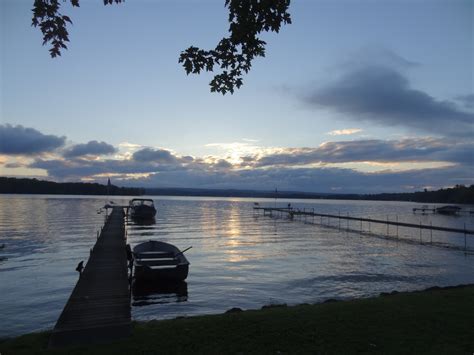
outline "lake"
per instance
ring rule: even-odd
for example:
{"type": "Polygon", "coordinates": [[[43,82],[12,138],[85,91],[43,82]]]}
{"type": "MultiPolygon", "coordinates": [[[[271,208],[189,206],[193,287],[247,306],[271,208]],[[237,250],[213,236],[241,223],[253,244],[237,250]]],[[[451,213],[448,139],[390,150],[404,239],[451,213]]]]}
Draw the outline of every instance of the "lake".
{"type": "MultiPolygon", "coordinates": [[[[317,303],[331,298],[342,299],[373,296],[383,292],[415,290],[431,287],[474,283],[474,252],[464,253],[464,234],[422,231],[374,225],[323,220],[310,218],[299,220],[266,217],[253,210],[254,201],[266,206],[285,206],[290,202],[294,207],[310,209],[322,213],[346,215],[447,227],[474,229],[474,216],[413,215],[412,208],[422,204],[399,202],[315,200],[284,200],[241,198],[155,197],[157,212],[156,223],[142,225],[127,220],[128,242],[133,245],[153,238],[171,243],[182,249],[193,246],[186,254],[191,264],[187,282],[171,288],[135,289],[132,300],[132,317],[136,320],[160,319],[223,312],[233,307],[256,309],[269,304],[317,303]]],[[[75,269],[79,261],[87,259],[105,217],[99,210],[108,201],[107,197],[30,195],[1,195],[0,200],[0,244],[6,244],[0,251],[0,338],[53,327],[79,277],[75,269]]],[[[127,204],[130,198],[113,196],[112,200],[119,204],[127,204]]],[[[468,249],[474,250],[474,236],[467,236],[468,249]]]]}

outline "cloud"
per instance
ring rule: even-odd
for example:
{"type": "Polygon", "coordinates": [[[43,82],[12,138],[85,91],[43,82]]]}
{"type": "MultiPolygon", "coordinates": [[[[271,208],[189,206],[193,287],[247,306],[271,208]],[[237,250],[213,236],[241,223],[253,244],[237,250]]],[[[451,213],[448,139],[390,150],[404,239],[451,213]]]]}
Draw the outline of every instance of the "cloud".
{"type": "Polygon", "coordinates": [[[472,172],[474,143],[464,143],[451,140],[427,137],[387,141],[379,140],[365,140],[329,142],[314,148],[287,148],[269,149],[267,154],[262,156],[244,156],[244,164],[233,164],[227,160],[215,157],[196,158],[176,155],[169,150],[144,148],[138,154],[127,159],[86,160],[79,158],[45,160],[38,159],[27,167],[45,169],[50,177],[59,180],[103,179],[103,176],[113,176],[121,184],[138,186],[161,187],[231,188],[267,190],[277,185],[279,189],[320,192],[362,193],[403,191],[408,186],[412,189],[420,189],[426,186],[440,187],[474,183],[472,172]],[[380,162],[415,162],[448,161],[452,165],[432,169],[422,168],[400,171],[380,170],[374,173],[341,167],[340,163],[365,161],[380,162]],[[322,163],[315,167],[314,162],[322,163]]]}
{"type": "Polygon", "coordinates": [[[356,120],[364,120],[382,126],[400,126],[414,128],[420,131],[430,132],[443,136],[470,137],[474,129],[474,117],[472,113],[462,111],[452,102],[438,100],[422,91],[411,88],[408,78],[400,72],[388,67],[373,65],[367,65],[344,73],[340,78],[328,86],[314,90],[303,99],[309,106],[328,108],[343,114],[349,119],[356,120]]]}
{"type": "Polygon", "coordinates": [[[13,126],[9,124],[0,125],[0,154],[15,155],[35,155],[48,152],[51,152],[64,145],[65,141],[65,137],[60,137],[53,135],[46,135],[33,128],[26,128],[21,125],[13,126]]]}
{"type": "Polygon", "coordinates": [[[213,163],[213,167],[219,169],[230,169],[234,166],[232,164],[224,159],[219,159],[214,165],[213,163]]]}
{"type": "Polygon", "coordinates": [[[91,155],[97,156],[102,155],[106,155],[114,153],[118,150],[115,147],[105,142],[99,142],[94,140],[87,143],[75,145],[65,151],[63,155],[64,157],[69,158],[84,156],[91,155]]]}
{"type": "Polygon", "coordinates": [[[420,190],[427,186],[438,188],[460,184],[473,184],[474,180],[470,171],[461,167],[451,167],[440,169],[428,169],[412,171],[396,172],[386,171],[378,173],[363,173],[351,169],[331,168],[298,168],[258,169],[222,172],[212,171],[171,171],[151,175],[144,179],[133,182],[133,186],[164,187],[181,187],[204,188],[272,190],[276,187],[280,190],[319,192],[331,192],[335,190],[339,193],[369,193],[415,191],[420,190]]]}
{"type": "Polygon", "coordinates": [[[333,136],[346,135],[351,135],[357,133],[362,132],[362,129],[354,128],[350,129],[334,130],[327,133],[328,134],[333,136]]]}
{"type": "Polygon", "coordinates": [[[468,94],[466,95],[461,95],[456,97],[455,99],[460,102],[466,107],[471,109],[474,108],[474,94],[468,94]]]}
{"type": "Polygon", "coordinates": [[[314,164],[365,162],[379,162],[383,163],[396,162],[449,162],[474,166],[474,158],[472,153],[474,149],[474,143],[457,142],[452,140],[429,138],[414,138],[399,140],[363,140],[332,142],[327,142],[315,148],[285,148],[276,153],[263,156],[254,161],[254,166],[258,167],[273,166],[292,166],[314,164]]]}
{"type": "Polygon", "coordinates": [[[122,175],[145,174],[153,174],[167,171],[180,170],[192,167],[195,169],[202,169],[202,164],[195,161],[191,156],[181,157],[174,155],[169,150],[159,149],[145,148],[134,153],[131,158],[125,159],[114,159],[92,160],[83,159],[80,157],[73,157],[66,160],[61,158],[47,160],[41,159],[37,159],[27,167],[47,170],[48,175],[60,180],[66,179],[70,180],[88,178],[103,174],[117,174],[122,175]]]}
{"type": "Polygon", "coordinates": [[[343,62],[342,66],[352,68],[361,68],[373,65],[388,67],[397,69],[398,70],[406,70],[420,66],[420,63],[408,60],[409,59],[404,58],[391,50],[382,46],[376,46],[372,45],[363,47],[349,54],[349,57],[343,62]]]}
{"type": "Polygon", "coordinates": [[[5,169],[6,168],[10,168],[11,169],[24,167],[27,166],[23,163],[16,162],[12,163],[8,163],[4,164],[5,169]]]}
{"type": "Polygon", "coordinates": [[[177,162],[177,159],[170,151],[163,149],[144,148],[137,151],[132,155],[133,160],[140,162],[149,162],[167,164],[172,164],[177,162]]]}

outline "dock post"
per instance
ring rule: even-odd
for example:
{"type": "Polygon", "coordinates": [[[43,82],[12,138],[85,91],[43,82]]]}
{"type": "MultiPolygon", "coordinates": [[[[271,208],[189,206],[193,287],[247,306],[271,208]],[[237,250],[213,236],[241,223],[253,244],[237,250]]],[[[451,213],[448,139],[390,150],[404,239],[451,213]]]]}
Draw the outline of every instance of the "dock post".
{"type": "Polygon", "coordinates": [[[466,230],[466,223],[464,223],[464,240],[465,247],[464,249],[466,253],[467,250],[467,245],[466,230]]]}
{"type": "MultiPolygon", "coordinates": [[[[430,243],[432,244],[433,243],[432,240],[432,235],[433,233],[431,228],[430,230],[430,243]]],[[[430,221],[430,227],[432,227],[432,221],[430,221]]]]}
{"type": "Polygon", "coordinates": [[[396,215],[396,223],[397,221],[396,230],[396,236],[398,239],[398,228],[399,230],[398,221],[398,215],[396,215]]]}
{"type": "Polygon", "coordinates": [[[420,220],[420,244],[422,244],[422,223],[420,220]]]}

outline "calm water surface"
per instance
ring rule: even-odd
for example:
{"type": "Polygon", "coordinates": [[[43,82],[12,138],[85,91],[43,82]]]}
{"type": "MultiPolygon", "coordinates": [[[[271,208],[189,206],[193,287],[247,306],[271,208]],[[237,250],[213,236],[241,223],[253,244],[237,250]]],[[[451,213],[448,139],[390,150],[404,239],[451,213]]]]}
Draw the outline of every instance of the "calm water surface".
{"type": "MultiPolygon", "coordinates": [[[[252,208],[255,201],[263,205],[275,205],[275,200],[255,199],[161,197],[154,200],[158,211],[156,223],[142,225],[127,221],[128,242],[133,245],[153,238],[171,243],[182,249],[193,246],[186,254],[191,263],[189,276],[185,283],[166,289],[135,289],[132,301],[132,317],[138,320],[161,319],[188,315],[219,313],[233,307],[246,309],[259,308],[265,304],[317,302],[330,298],[344,299],[369,296],[394,290],[415,290],[437,285],[443,286],[474,282],[474,254],[438,245],[464,247],[464,236],[439,232],[399,229],[397,239],[395,227],[361,225],[363,230],[373,235],[356,233],[350,229],[360,230],[361,224],[322,220],[327,226],[320,226],[320,218],[293,221],[283,218],[270,218],[254,212],[252,208]],[[432,240],[437,246],[426,245],[432,240]]],[[[0,243],[7,245],[0,252],[0,338],[53,327],[77,280],[76,264],[86,259],[105,217],[96,211],[107,202],[105,197],[41,196],[0,195],[0,243]]],[[[276,205],[283,206],[290,202],[295,207],[314,209],[318,212],[402,221],[474,229],[474,216],[455,217],[435,215],[413,215],[412,208],[421,204],[394,202],[299,200],[279,200],[276,205]]],[[[114,198],[115,203],[126,204],[129,198],[114,198]]],[[[474,237],[467,237],[468,247],[474,249],[474,237]]]]}

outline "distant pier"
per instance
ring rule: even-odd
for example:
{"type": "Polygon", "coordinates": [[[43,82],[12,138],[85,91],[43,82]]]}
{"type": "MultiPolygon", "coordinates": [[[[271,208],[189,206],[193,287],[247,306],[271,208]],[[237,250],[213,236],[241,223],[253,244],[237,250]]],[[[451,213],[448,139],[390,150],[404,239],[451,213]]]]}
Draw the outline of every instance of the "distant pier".
{"type": "Polygon", "coordinates": [[[306,219],[308,217],[320,217],[322,222],[322,218],[327,218],[327,220],[333,219],[339,221],[339,229],[341,229],[341,220],[356,221],[360,223],[360,232],[363,232],[362,223],[366,222],[370,228],[370,223],[379,224],[387,226],[387,236],[389,236],[389,226],[396,226],[396,236],[398,239],[398,227],[403,227],[420,230],[420,242],[421,240],[421,230],[428,230],[431,232],[430,237],[430,242],[432,245],[432,231],[438,231],[454,233],[458,233],[464,235],[464,250],[467,250],[467,235],[471,236],[474,235],[474,230],[467,229],[464,227],[463,229],[438,226],[434,226],[431,224],[418,224],[402,222],[398,221],[398,216],[396,221],[386,220],[341,215],[342,214],[337,215],[320,213],[315,212],[314,209],[299,209],[291,207],[277,208],[279,207],[261,207],[257,205],[253,207],[254,210],[263,211],[264,216],[273,216],[274,213],[278,213],[281,215],[286,214],[291,219],[298,217],[306,219]]]}
{"type": "Polygon", "coordinates": [[[126,238],[124,220],[124,212],[122,206],[112,207],[112,213],[109,215],[77,283],[52,332],[49,343],[50,348],[74,345],[80,345],[104,342],[119,339],[131,334],[131,312],[126,247],[126,238]]]}

